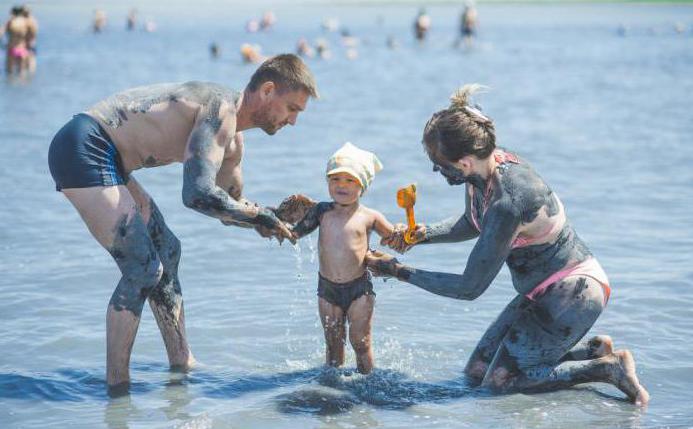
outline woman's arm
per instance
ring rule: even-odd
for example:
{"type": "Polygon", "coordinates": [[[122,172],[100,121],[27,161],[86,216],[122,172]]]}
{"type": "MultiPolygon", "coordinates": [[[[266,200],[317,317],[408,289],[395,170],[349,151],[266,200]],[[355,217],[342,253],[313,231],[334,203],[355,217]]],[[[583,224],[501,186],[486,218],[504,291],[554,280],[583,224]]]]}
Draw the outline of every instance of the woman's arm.
{"type": "Polygon", "coordinates": [[[467,185],[465,195],[465,212],[458,218],[452,217],[437,223],[429,225],[424,225],[423,238],[420,244],[433,243],[449,243],[469,240],[479,236],[479,232],[470,220],[471,213],[470,202],[470,192],[467,185]]]}
{"type": "Polygon", "coordinates": [[[437,223],[428,225],[424,225],[423,240],[415,244],[449,243],[464,241],[478,237],[479,233],[469,220],[466,213],[459,218],[452,217],[437,223]]]}
{"type": "Polygon", "coordinates": [[[502,267],[511,249],[511,244],[520,221],[510,204],[497,201],[487,210],[482,227],[482,232],[470,255],[463,274],[443,273],[416,269],[400,263],[391,256],[379,252],[367,257],[367,264],[378,273],[390,275],[435,294],[452,298],[466,300],[474,300],[486,290],[502,267]]]}

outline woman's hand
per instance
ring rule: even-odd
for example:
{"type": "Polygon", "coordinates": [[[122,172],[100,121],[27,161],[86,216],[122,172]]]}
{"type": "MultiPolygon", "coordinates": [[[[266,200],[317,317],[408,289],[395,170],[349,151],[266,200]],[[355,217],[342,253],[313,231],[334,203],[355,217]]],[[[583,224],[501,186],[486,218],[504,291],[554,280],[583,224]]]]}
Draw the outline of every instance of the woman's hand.
{"type": "Polygon", "coordinates": [[[389,247],[401,254],[406,252],[418,242],[425,239],[426,229],[425,225],[421,224],[417,224],[412,234],[416,242],[412,244],[407,243],[404,238],[407,229],[406,225],[400,223],[395,225],[393,233],[390,235],[381,239],[381,244],[389,247]]]}
{"type": "Polygon", "coordinates": [[[383,252],[375,250],[370,250],[366,255],[365,260],[367,268],[371,271],[374,276],[379,277],[396,277],[397,271],[397,265],[399,262],[395,257],[383,252]]]}

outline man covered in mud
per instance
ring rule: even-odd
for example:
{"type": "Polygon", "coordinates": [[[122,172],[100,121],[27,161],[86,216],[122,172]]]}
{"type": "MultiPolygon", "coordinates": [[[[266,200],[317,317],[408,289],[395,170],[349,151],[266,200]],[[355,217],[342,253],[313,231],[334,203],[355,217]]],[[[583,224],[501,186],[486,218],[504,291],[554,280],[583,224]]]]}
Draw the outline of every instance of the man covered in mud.
{"type": "Polygon", "coordinates": [[[193,82],[178,84],[160,84],[131,89],[111,96],[72,118],[54,137],[49,150],[49,166],[57,188],[74,205],[96,240],[112,255],[122,274],[109,303],[107,313],[107,381],[111,392],[115,394],[126,392],[129,385],[129,360],[144,303],[148,300],[164,339],[170,365],[173,369],[186,370],[195,363],[186,338],[182,294],[177,272],[181,252],[180,242],[169,229],[153,200],[130,174],[134,170],[179,162],[184,163],[182,197],[185,206],[219,220],[224,224],[256,229],[263,237],[292,238],[286,226],[271,210],[250,202],[242,196],[243,129],[260,128],[271,136],[287,124],[295,125],[299,113],[305,109],[309,98],[318,96],[313,74],[296,55],[284,54],[269,59],[259,67],[242,93],[213,83],[193,82]]]}

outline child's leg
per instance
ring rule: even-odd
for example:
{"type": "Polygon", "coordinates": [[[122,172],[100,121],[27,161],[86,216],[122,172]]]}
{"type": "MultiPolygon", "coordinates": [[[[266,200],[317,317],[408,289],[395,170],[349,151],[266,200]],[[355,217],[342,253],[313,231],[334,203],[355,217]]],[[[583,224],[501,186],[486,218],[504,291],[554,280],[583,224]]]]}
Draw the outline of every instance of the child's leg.
{"type": "Polygon", "coordinates": [[[357,368],[360,373],[366,374],[370,373],[373,368],[373,356],[371,346],[371,323],[375,299],[375,295],[363,295],[352,302],[348,310],[347,315],[349,322],[349,340],[356,354],[357,368]]]}
{"type": "Polygon", "coordinates": [[[326,365],[338,367],[344,363],[344,348],[345,336],[344,313],[339,306],[331,304],[323,298],[319,296],[319,312],[324,332],[326,343],[326,365]]]}

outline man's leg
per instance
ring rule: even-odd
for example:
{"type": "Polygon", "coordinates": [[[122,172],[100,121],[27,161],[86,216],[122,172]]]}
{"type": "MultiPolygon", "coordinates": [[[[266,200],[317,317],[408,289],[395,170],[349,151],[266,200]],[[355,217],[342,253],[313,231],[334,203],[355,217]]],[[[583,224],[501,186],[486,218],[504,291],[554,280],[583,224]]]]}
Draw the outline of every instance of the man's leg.
{"type": "Polygon", "coordinates": [[[319,308],[319,313],[324,332],[326,343],[326,365],[338,367],[344,364],[344,347],[345,337],[344,314],[342,310],[339,306],[330,303],[320,296],[318,300],[319,308]]]}
{"type": "Polygon", "coordinates": [[[373,368],[373,355],[371,345],[371,324],[375,300],[375,295],[363,295],[357,299],[354,300],[348,309],[347,316],[349,323],[349,340],[356,354],[357,370],[363,374],[367,374],[371,372],[373,368]]]}
{"type": "Polygon", "coordinates": [[[187,341],[185,327],[185,320],[182,293],[178,275],[178,269],[181,253],[181,247],[180,242],[167,226],[161,213],[153,200],[131,175],[127,188],[133,196],[146,223],[149,235],[155,247],[163,268],[163,273],[158,285],[149,294],[148,301],[157,322],[165,344],[170,365],[174,369],[186,370],[193,366],[194,360],[187,341]]]}
{"type": "Polygon", "coordinates": [[[499,392],[556,390],[587,382],[606,382],[612,384],[624,392],[632,402],[645,403],[650,397],[638,381],[632,356],[629,351],[618,351],[598,359],[560,362],[566,354],[589,330],[603,309],[603,291],[599,283],[590,278],[577,277],[565,279],[559,283],[536,302],[527,307],[506,334],[481,384],[499,392]]]}
{"type": "Polygon", "coordinates": [[[86,188],[65,189],[62,191],[78,211],[94,237],[114,258],[122,274],[121,278],[110,300],[107,312],[107,382],[114,391],[126,390],[129,381],[129,361],[144,302],[150,290],[158,284],[161,276],[161,266],[153,244],[149,237],[145,223],[137,210],[135,202],[125,186],[110,186],[86,188]]]}
{"type": "Polygon", "coordinates": [[[487,370],[500,345],[503,338],[512,324],[519,316],[522,310],[531,303],[525,296],[518,295],[509,303],[497,318],[491,325],[479,341],[468,361],[464,371],[470,385],[480,385],[487,370]]]}

